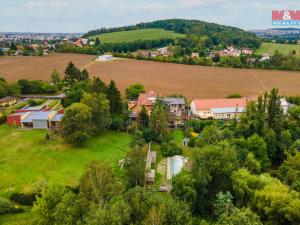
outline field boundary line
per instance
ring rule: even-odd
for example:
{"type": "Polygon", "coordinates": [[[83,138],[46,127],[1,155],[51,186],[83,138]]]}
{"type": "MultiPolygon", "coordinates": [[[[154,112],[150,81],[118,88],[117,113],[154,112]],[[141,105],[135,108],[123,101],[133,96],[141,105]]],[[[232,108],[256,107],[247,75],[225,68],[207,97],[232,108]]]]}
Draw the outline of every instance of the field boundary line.
{"type": "Polygon", "coordinates": [[[95,63],[94,59],[93,61],[92,61],[87,64],[81,67],[83,68],[80,69],[87,69],[87,68],[95,63]]]}
{"type": "Polygon", "coordinates": [[[263,90],[263,91],[267,91],[267,87],[265,86],[263,82],[252,69],[250,74],[259,82],[259,83],[263,90]]]}

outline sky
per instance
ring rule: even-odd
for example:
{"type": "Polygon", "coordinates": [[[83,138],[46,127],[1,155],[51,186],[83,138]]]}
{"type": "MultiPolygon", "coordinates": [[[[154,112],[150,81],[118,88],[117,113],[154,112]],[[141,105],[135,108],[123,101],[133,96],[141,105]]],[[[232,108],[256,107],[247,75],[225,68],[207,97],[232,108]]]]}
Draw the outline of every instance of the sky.
{"type": "Polygon", "coordinates": [[[300,10],[300,0],[0,0],[0,32],[86,32],[95,28],[108,27],[112,27],[135,24],[141,22],[148,22],[163,19],[176,18],[195,19],[227,25],[239,27],[247,30],[271,28],[271,14],[272,10],[300,10]]]}

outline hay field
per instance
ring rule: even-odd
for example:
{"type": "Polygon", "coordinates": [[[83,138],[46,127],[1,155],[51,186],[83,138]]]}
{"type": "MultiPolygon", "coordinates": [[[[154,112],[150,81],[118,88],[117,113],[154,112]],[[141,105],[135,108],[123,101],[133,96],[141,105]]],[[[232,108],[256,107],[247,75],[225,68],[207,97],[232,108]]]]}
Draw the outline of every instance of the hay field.
{"type": "Polygon", "coordinates": [[[239,93],[246,96],[259,94],[274,87],[279,88],[282,94],[291,95],[300,95],[300,72],[237,69],[229,68],[206,67],[196,66],[171,64],[145,61],[140,61],[123,59],[111,62],[97,62],[93,61],[94,56],[67,54],[54,54],[46,57],[8,57],[0,58],[0,75],[4,77],[10,81],[14,81],[23,78],[48,80],[51,72],[55,67],[62,73],[69,61],[73,61],[77,65],[82,68],[87,68],[90,74],[101,77],[106,83],[111,79],[115,80],[119,88],[123,91],[130,85],[134,83],[141,83],[145,86],[147,90],[153,90],[164,95],[180,93],[191,99],[198,97],[207,98],[217,98],[224,97],[233,93],[239,93]]]}

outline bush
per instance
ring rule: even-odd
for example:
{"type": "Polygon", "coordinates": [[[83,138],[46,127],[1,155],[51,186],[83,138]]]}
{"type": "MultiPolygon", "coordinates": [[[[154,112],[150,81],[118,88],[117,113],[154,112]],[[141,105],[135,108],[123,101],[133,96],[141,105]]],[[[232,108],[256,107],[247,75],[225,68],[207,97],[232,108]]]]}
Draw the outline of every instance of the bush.
{"type": "Polygon", "coordinates": [[[17,203],[22,205],[33,206],[33,203],[36,199],[36,195],[32,193],[14,193],[10,196],[10,200],[11,200],[17,203]]]}
{"type": "Polygon", "coordinates": [[[13,208],[11,204],[7,199],[3,198],[0,197],[0,214],[5,214],[11,212],[12,208],[13,208]]]}
{"type": "Polygon", "coordinates": [[[28,104],[31,106],[37,106],[42,104],[47,100],[43,99],[30,99],[29,101],[28,99],[28,104]]]}
{"type": "Polygon", "coordinates": [[[177,155],[181,155],[182,153],[182,149],[175,144],[176,143],[170,142],[165,142],[163,143],[162,143],[161,147],[162,155],[166,157],[171,157],[177,155]]]}
{"type": "Polygon", "coordinates": [[[122,116],[113,116],[112,118],[111,125],[110,125],[112,130],[118,131],[122,131],[125,130],[125,126],[124,119],[122,116]]]}

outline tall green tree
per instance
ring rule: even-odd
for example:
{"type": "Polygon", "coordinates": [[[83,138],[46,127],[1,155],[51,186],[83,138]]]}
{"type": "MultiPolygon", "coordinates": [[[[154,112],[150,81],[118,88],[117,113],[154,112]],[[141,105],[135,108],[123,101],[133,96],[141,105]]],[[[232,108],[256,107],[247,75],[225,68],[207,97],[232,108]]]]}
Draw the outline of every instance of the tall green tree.
{"type": "Polygon", "coordinates": [[[105,94],[101,93],[97,94],[97,93],[92,94],[88,93],[84,93],[82,99],[81,97],[81,102],[91,108],[92,118],[93,125],[95,126],[95,132],[98,133],[108,128],[109,128],[111,119],[110,117],[110,113],[109,102],[106,97],[105,94]]]}
{"type": "Polygon", "coordinates": [[[151,115],[150,122],[150,126],[153,130],[157,141],[162,141],[162,140],[168,133],[169,132],[168,127],[168,111],[167,107],[163,101],[159,99],[158,99],[155,104],[151,115]]]}
{"type": "Polygon", "coordinates": [[[143,130],[149,127],[149,116],[144,106],[142,106],[141,112],[140,112],[138,120],[139,125],[139,129],[143,130]]]}
{"type": "Polygon", "coordinates": [[[106,86],[104,82],[99,78],[97,77],[93,77],[93,78],[90,84],[90,92],[99,93],[106,93],[106,86]]]}
{"type": "Polygon", "coordinates": [[[39,46],[38,49],[38,56],[41,56],[39,57],[44,56],[44,51],[42,46],[39,46]]]}
{"type": "Polygon", "coordinates": [[[118,90],[114,81],[112,80],[111,79],[109,86],[107,88],[107,92],[106,90],[107,97],[110,103],[110,110],[111,114],[121,114],[122,112],[122,103],[120,91],[118,90]]]}
{"type": "Polygon", "coordinates": [[[73,103],[80,102],[83,95],[83,93],[88,91],[89,87],[88,83],[85,81],[82,81],[74,83],[66,93],[67,99],[65,101],[65,106],[68,106],[72,104],[73,103]]]}
{"type": "Polygon", "coordinates": [[[263,225],[261,221],[260,220],[259,216],[254,213],[248,208],[238,209],[236,207],[230,215],[222,215],[216,225],[263,225]]]}
{"type": "Polygon", "coordinates": [[[101,43],[99,37],[97,37],[95,41],[95,45],[96,47],[100,46],[101,43]]]}
{"type": "Polygon", "coordinates": [[[122,189],[122,184],[115,175],[110,165],[105,162],[99,161],[93,161],[88,165],[84,174],[81,178],[79,187],[80,191],[80,195],[87,200],[96,203],[107,202],[115,196],[121,193],[122,189]]]}
{"type": "Polygon", "coordinates": [[[122,197],[116,197],[109,202],[107,203],[92,204],[90,208],[90,210],[85,218],[85,224],[92,225],[125,225],[130,224],[130,212],[131,210],[127,203],[122,197]]]}
{"type": "Polygon", "coordinates": [[[50,186],[42,191],[41,196],[38,196],[34,205],[32,212],[34,224],[47,225],[54,225],[58,224],[71,225],[75,224],[80,223],[82,216],[84,212],[83,205],[77,195],[71,192],[66,188],[62,186],[50,186]]]}
{"type": "Polygon", "coordinates": [[[67,142],[79,145],[84,143],[92,134],[93,129],[92,118],[91,108],[81,103],[74,103],[66,109],[65,114],[62,120],[62,122],[61,133],[63,137],[67,142]]]}
{"type": "Polygon", "coordinates": [[[233,197],[229,191],[228,191],[225,193],[223,193],[222,191],[217,194],[215,204],[214,202],[214,207],[216,216],[220,217],[223,215],[229,216],[232,212],[234,209],[233,201],[233,197]]]}
{"type": "Polygon", "coordinates": [[[130,86],[125,90],[126,96],[127,99],[131,99],[136,100],[139,96],[140,93],[144,93],[145,92],[144,87],[143,85],[139,84],[135,84],[130,86]]]}
{"type": "Polygon", "coordinates": [[[80,80],[83,81],[81,80],[86,81],[89,79],[89,74],[87,70],[85,69],[83,69],[81,73],[81,77],[80,80]]]}
{"type": "Polygon", "coordinates": [[[278,93],[278,89],[272,89],[268,99],[268,109],[267,107],[268,114],[267,123],[268,121],[269,128],[273,129],[275,132],[280,134],[281,130],[282,132],[283,122],[283,117],[284,119],[282,108],[281,110],[281,106],[280,97],[278,93]]]}
{"type": "Polygon", "coordinates": [[[61,83],[61,76],[57,70],[55,69],[54,69],[51,74],[51,83],[55,85],[57,85],[60,81],[61,83]]]}
{"type": "Polygon", "coordinates": [[[150,224],[163,225],[183,225],[181,224],[189,225],[193,224],[193,219],[188,207],[185,203],[179,201],[171,198],[169,197],[164,197],[166,198],[161,198],[161,200],[153,203],[145,219],[143,224],[146,225],[150,224]]]}
{"type": "Polygon", "coordinates": [[[124,167],[125,169],[125,173],[127,177],[127,186],[128,188],[132,188],[136,186],[144,186],[145,182],[145,170],[146,162],[145,164],[146,152],[142,149],[138,148],[134,148],[127,154],[126,161],[124,167]]]}
{"type": "Polygon", "coordinates": [[[75,66],[73,62],[69,62],[69,63],[65,71],[65,74],[64,81],[67,86],[71,86],[72,85],[76,82],[82,80],[81,78],[82,76],[80,69],[75,66]]]}
{"type": "Polygon", "coordinates": [[[213,214],[213,204],[215,201],[216,195],[221,191],[226,191],[230,190],[231,186],[231,176],[233,171],[237,169],[238,165],[237,156],[235,150],[232,146],[225,142],[217,145],[209,145],[202,148],[196,151],[193,157],[193,162],[192,173],[196,180],[197,200],[196,199],[195,211],[199,213],[209,213],[213,214]]]}
{"type": "Polygon", "coordinates": [[[297,152],[296,155],[292,156],[290,156],[283,162],[278,171],[279,177],[284,183],[290,186],[291,186],[291,188],[299,192],[300,192],[300,152],[297,152]]]}
{"type": "Polygon", "coordinates": [[[270,164],[270,160],[268,157],[268,153],[267,146],[263,138],[260,137],[256,134],[253,135],[247,139],[247,145],[248,151],[252,152],[255,156],[261,163],[262,169],[266,169],[270,164]]]}

